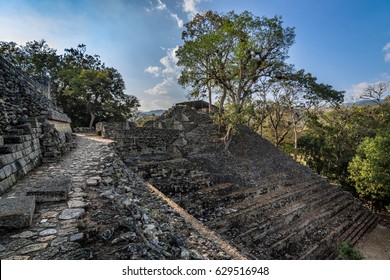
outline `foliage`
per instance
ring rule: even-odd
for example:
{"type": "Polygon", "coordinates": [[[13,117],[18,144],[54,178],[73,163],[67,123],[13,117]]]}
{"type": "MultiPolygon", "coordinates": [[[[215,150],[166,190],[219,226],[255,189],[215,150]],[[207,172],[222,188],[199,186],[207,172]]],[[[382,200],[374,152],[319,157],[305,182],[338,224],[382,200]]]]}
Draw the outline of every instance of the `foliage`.
{"type": "Polygon", "coordinates": [[[353,107],[349,108],[342,107],[331,110],[319,111],[318,114],[311,116],[307,128],[299,139],[299,152],[305,163],[311,167],[318,173],[329,178],[333,182],[339,184],[345,189],[355,193],[355,183],[351,180],[348,166],[354,157],[360,143],[367,137],[374,137],[379,133],[385,134],[389,132],[390,124],[390,104],[384,104],[380,106],[353,107]]]}
{"type": "Polygon", "coordinates": [[[13,42],[0,42],[0,54],[17,66],[32,76],[47,77],[51,79],[51,84],[52,94],[57,102],[71,118],[73,126],[87,126],[92,127],[97,121],[125,121],[139,105],[137,98],[124,93],[125,85],[121,74],[115,69],[110,67],[106,67],[98,55],[90,55],[86,53],[86,46],[82,44],[75,48],[65,49],[64,55],[57,55],[56,51],[48,46],[45,40],[28,42],[24,45],[18,45],[13,42]]]}
{"type": "Polygon", "coordinates": [[[343,242],[339,247],[339,257],[344,260],[363,260],[364,258],[361,252],[356,249],[350,244],[346,242],[343,242]]]}
{"type": "Polygon", "coordinates": [[[25,46],[20,46],[13,42],[0,42],[0,54],[7,59],[12,63],[20,68],[32,76],[37,76],[41,77],[45,76],[50,78],[55,76],[56,72],[58,69],[60,58],[57,54],[55,49],[50,48],[47,44],[45,40],[35,41],[26,42],[25,46]]]}
{"type": "Polygon", "coordinates": [[[143,127],[146,123],[154,121],[158,119],[160,117],[154,114],[151,115],[143,116],[141,118],[137,119],[135,123],[137,127],[143,127]]]}
{"type": "MultiPolygon", "coordinates": [[[[293,44],[295,35],[293,28],[283,28],[281,17],[267,18],[259,18],[248,12],[238,14],[231,12],[222,15],[210,11],[196,16],[187,25],[182,37],[185,43],[177,50],[178,65],[182,67],[182,71],[179,81],[183,86],[192,86],[192,93],[195,97],[207,89],[210,97],[212,88],[216,92],[220,92],[219,105],[221,114],[225,99],[230,105],[230,116],[223,118],[227,120],[239,120],[246,104],[251,99],[252,95],[260,89],[262,80],[280,76],[286,66],[284,62],[288,57],[288,49],[293,44]],[[238,115],[234,118],[232,114],[238,115]]],[[[233,127],[236,123],[229,123],[228,127],[233,127]]]]}
{"type": "Polygon", "coordinates": [[[358,148],[355,156],[349,164],[350,179],[355,183],[355,186],[359,196],[363,199],[370,202],[374,209],[384,209],[385,207],[390,205],[390,134],[378,135],[374,138],[365,138],[358,148]]]}

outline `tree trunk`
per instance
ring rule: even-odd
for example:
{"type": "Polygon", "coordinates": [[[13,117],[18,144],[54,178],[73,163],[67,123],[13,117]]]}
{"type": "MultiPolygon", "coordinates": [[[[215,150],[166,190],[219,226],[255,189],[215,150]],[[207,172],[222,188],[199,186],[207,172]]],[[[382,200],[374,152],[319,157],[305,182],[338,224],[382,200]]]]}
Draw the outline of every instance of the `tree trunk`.
{"type": "Polygon", "coordinates": [[[209,82],[207,85],[208,93],[209,107],[208,111],[209,109],[209,114],[213,113],[212,112],[212,95],[211,86],[209,82]]]}
{"type": "Polygon", "coordinates": [[[89,129],[92,129],[93,125],[94,122],[96,117],[94,113],[91,111],[90,110],[90,115],[91,119],[90,120],[89,129]]]}
{"type": "Polygon", "coordinates": [[[228,151],[228,149],[232,140],[232,134],[231,136],[233,129],[230,125],[224,137],[225,149],[225,151],[228,151]]]}
{"type": "Polygon", "coordinates": [[[293,129],[294,133],[294,160],[297,161],[298,145],[298,137],[297,126],[295,122],[294,125],[293,129]]]}

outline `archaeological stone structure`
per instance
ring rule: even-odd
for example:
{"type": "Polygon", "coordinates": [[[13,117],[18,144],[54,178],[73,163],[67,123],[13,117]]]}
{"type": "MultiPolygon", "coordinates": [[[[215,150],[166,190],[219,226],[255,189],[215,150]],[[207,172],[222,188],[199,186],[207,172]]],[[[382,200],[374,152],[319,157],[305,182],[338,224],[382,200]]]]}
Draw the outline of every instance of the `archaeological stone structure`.
{"type": "MultiPolygon", "coordinates": [[[[40,83],[38,79],[33,79],[19,69],[15,67],[4,59],[0,57],[0,195],[4,193],[21,178],[43,162],[55,162],[59,160],[62,155],[74,147],[74,141],[70,125],[71,121],[50,99],[50,83],[40,83]]],[[[9,209],[14,208],[13,210],[16,214],[19,210],[14,207],[18,202],[18,198],[14,198],[15,202],[11,203],[1,200],[2,206],[9,209]]],[[[34,199],[24,199],[22,203],[29,203],[30,207],[29,215],[31,216],[33,211],[34,199]]],[[[23,224],[28,223],[28,218],[23,224]]],[[[16,223],[9,226],[17,226],[16,223]]],[[[2,226],[4,222],[2,219],[2,226]]]]}
{"type": "Polygon", "coordinates": [[[211,259],[216,260],[241,259],[338,259],[337,247],[343,242],[355,243],[377,226],[380,219],[350,194],[298,163],[244,126],[239,128],[227,150],[223,141],[224,129],[216,125],[208,113],[208,103],[198,101],[178,103],[156,120],[145,123],[143,127],[137,127],[132,123],[97,123],[95,132],[88,128],[78,128],[72,133],[69,118],[54,104],[50,95],[50,83],[45,79],[33,79],[0,57],[0,259],[144,259],[148,260],[173,259],[211,259]]]}
{"type": "Polygon", "coordinates": [[[295,162],[287,155],[281,152],[270,143],[242,126],[226,152],[222,140],[223,134],[206,113],[191,104],[181,103],[168,110],[158,119],[141,128],[115,129],[109,132],[110,137],[116,141],[117,147],[124,161],[131,170],[163,192],[205,225],[227,240],[249,259],[331,259],[337,257],[337,247],[342,241],[354,244],[364,235],[375,227],[380,219],[350,194],[331,184],[324,178],[314,173],[310,169],[295,162]]]}

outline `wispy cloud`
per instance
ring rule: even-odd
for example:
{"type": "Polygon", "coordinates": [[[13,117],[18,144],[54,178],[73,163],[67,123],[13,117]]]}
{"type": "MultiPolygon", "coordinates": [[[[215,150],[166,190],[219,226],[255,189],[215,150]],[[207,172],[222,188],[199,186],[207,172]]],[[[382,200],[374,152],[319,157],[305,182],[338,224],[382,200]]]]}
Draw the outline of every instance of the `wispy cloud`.
{"type": "Polygon", "coordinates": [[[145,90],[146,96],[141,102],[143,108],[151,109],[166,108],[171,107],[175,103],[183,101],[185,98],[185,93],[181,86],[176,82],[180,74],[180,68],[176,64],[178,59],[176,53],[178,46],[166,50],[166,54],[160,61],[161,66],[150,66],[145,69],[145,72],[152,74],[155,77],[162,79],[162,81],[151,88],[145,90]]]}
{"type": "Polygon", "coordinates": [[[385,52],[385,60],[386,62],[390,62],[390,42],[388,43],[383,47],[383,51],[385,52]]]}
{"type": "Polygon", "coordinates": [[[190,19],[191,20],[199,11],[197,7],[197,5],[203,0],[183,0],[183,9],[186,14],[187,12],[188,19],[190,19]]]}
{"type": "Polygon", "coordinates": [[[160,59],[160,64],[164,67],[154,66],[150,66],[145,69],[145,72],[149,73],[155,76],[155,77],[159,77],[163,79],[163,81],[152,88],[145,91],[147,94],[156,95],[163,95],[169,93],[169,87],[175,84],[177,79],[180,74],[180,70],[176,64],[178,60],[176,56],[176,52],[178,48],[178,45],[174,48],[168,49],[166,54],[167,55],[160,59]]]}
{"type": "Polygon", "coordinates": [[[359,99],[362,94],[363,94],[365,89],[369,86],[369,83],[367,82],[361,82],[361,83],[353,85],[353,86],[346,90],[346,96],[347,96],[354,99],[359,99]]]}
{"type": "Polygon", "coordinates": [[[165,3],[160,0],[156,0],[158,1],[154,3],[150,2],[151,8],[146,8],[146,11],[149,12],[157,11],[162,12],[167,12],[172,19],[176,21],[177,25],[179,28],[183,27],[183,20],[179,18],[179,16],[175,13],[174,13],[169,9],[165,3]]]}

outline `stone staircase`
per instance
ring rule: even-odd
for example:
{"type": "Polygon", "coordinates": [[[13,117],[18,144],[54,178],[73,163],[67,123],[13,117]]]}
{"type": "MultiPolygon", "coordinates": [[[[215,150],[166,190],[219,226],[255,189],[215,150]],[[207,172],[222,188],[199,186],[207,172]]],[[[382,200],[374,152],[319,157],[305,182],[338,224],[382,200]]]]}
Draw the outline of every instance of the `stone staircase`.
{"type": "MultiPolygon", "coordinates": [[[[138,153],[149,158],[141,163],[130,160],[133,164],[127,164],[136,172],[151,183],[199,220],[222,236],[250,258],[261,259],[337,259],[337,248],[342,241],[354,244],[363,236],[374,228],[379,221],[378,217],[367,209],[356,199],[336,185],[330,184],[327,179],[315,174],[308,168],[296,163],[289,157],[278,150],[270,143],[244,128],[226,153],[216,131],[216,126],[205,120],[205,114],[196,115],[195,111],[185,107],[175,107],[150,126],[164,128],[175,127],[180,130],[181,141],[171,141],[171,147],[166,146],[160,150],[167,154],[163,157],[153,157],[158,153],[149,149],[140,149],[138,153]],[[169,150],[180,150],[173,155],[169,150]],[[175,143],[181,143],[174,148],[175,143]]],[[[136,156],[136,152],[131,155],[126,153],[123,160],[136,156]]]]}
{"type": "Polygon", "coordinates": [[[8,131],[8,134],[2,136],[3,143],[0,142],[0,195],[6,191],[11,186],[20,178],[25,175],[39,164],[42,159],[41,155],[42,153],[40,143],[40,138],[42,130],[36,118],[32,118],[25,121],[25,123],[18,125],[8,131]]]}
{"type": "MultiPolygon", "coordinates": [[[[51,139],[58,139],[47,135],[54,131],[54,127],[47,123],[38,121],[38,118],[25,118],[21,124],[15,125],[12,129],[8,130],[7,134],[0,137],[0,195],[7,193],[14,184],[32,170],[43,162],[57,162],[61,156],[61,152],[56,150],[56,143],[49,143],[51,139]]],[[[30,226],[35,207],[35,203],[53,201],[67,201],[70,184],[69,178],[65,178],[59,177],[38,185],[32,183],[28,183],[22,192],[14,194],[6,198],[0,198],[0,228],[22,228],[30,226]]],[[[67,149],[75,147],[74,138],[62,145],[67,149]]]]}

